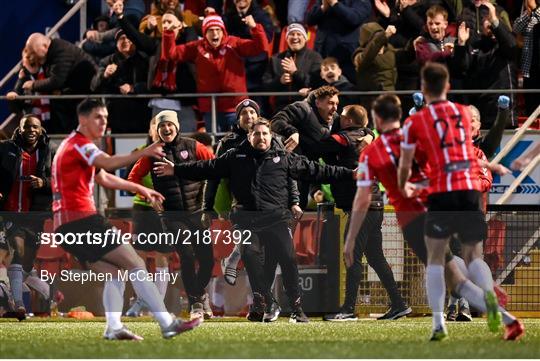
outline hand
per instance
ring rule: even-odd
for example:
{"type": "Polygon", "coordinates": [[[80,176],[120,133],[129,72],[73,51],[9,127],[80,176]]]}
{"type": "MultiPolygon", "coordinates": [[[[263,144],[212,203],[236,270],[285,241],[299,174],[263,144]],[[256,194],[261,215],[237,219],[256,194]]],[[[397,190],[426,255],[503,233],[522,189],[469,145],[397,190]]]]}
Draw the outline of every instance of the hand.
{"type": "Polygon", "coordinates": [[[443,46],[444,51],[449,52],[453,52],[454,47],[454,43],[448,42],[450,43],[445,43],[443,46]]]}
{"type": "Polygon", "coordinates": [[[251,29],[255,28],[257,24],[256,23],[252,15],[245,16],[247,17],[242,18],[242,20],[244,23],[246,25],[251,29]]]}
{"type": "Polygon", "coordinates": [[[216,10],[212,7],[206,7],[204,10],[204,15],[206,16],[210,15],[208,14],[216,13],[216,10]]]}
{"type": "Polygon", "coordinates": [[[400,3],[400,10],[402,10],[409,6],[411,6],[417,3],[417,0],[401,0],[400,3]]]}
{"type": "Polygon", "coordinates": [[[148,201],[152,203],[154,208],[154,204],[162,203],[165,199],[165,197],[160,193],[152,189],[139,185],[138,185],[136,193],[140,194],[142,196],[148,201]]]}
{"type": "Polygon", "coordinates": [[[510,104],[510,99],[509,97],[505,95],[501,95],[498,99],[498,107],[502,109],[508,109],[510,104]]]}
{"type": "Polygon", "coordinates": [[[108,78],[112,76],[116,71],[118,67],[116,64],[112,63],[107,66],[104,72],[104,78],[108,78]]]}
{"type": "Polygon", "coordinates": [[[290,137],[286,139],[284,144],[286,150],[291,152],[298,146],[299,142],[299,133],[295,133],[290,136],[290,137]]]}
{"type": "Polygon", "coordinates": [[[288,73],[292,75],[293,74],[298,70],[295,63],[293,59],[289,57],[285,57],[281,62],[281,65],[283,69],[283,71],[288,73]]]}
{"type": "Polygon", "coordinates": [[[163,203],[160,201],[155,200],[150,202],[152,208],[158,213],[163,213],[164,211],[163,203]]]}
{"type": "Polygon", "coordinates": [[[320,203],[324,202],[325,196],[324,198],[324,194],[321,190],[317,190],[313,195],[313,198],[316,203],[320,203]]]}
{"type": "Polygon", "coordinates": [[[309,93],[311,89],[312,88],[302,88],[298,91],[301,96],[306,97],[309,93]]]}
{"type": "Polygon", "coordinates": [[[530,163],[531,159],[527,157],[520,157],[512,162],[510,166],[511,169],[520,171],[522,170],[530,163]]]}
{"type": "Polygon", "coordinates": [[[386,1],[380,0],[374,0],[374,4],[377,9],[385,18],[389,18],[391,14],[391,11],[386,1]]]}
{"type": "Polygon", "coordinates": [[[34,81],[32,80],[27,80],[29,81],[24,82],[22,88],[26,91],[31,91],[33,87],[34,81]]]}
{"type": "Polygon", "coordinates": [[[303,214],[303,212],[299,205],[293,205],[291,208],[291,210],[293,217],[296,221],[300,220],[303,214]]]}
{"type": "Polygon", "coordinates": [[[163,159],[166,155],[163,150],[164,143],[160,142],[155,142],[142,150],[142,155],[147,157],[154,158],[163,159]]]}
{"type": "Polygon", "coordinates": [[[174,174],[174,163],[169,160],[163,157],[162,161],[154,162],[155,166],[153,170],[156,174],[158,177],[169,176],[173,176],[174,174]]]}
{"type": "Polygon", "coordinates": [[[329,5],[327,0],[322,0],[321,7],[322,12],[326,12],[328,10],[329,6],[329,5]]]}
{"type": "Polygon", "coordinates": [[[283,73],[281,77],[280,78],[280,83],[284,85],[286,85],[292,82],[292,76],[288,73],[283,73]]]}
{"type": "Polygon", "coordinates": [[[488,8],[489,12],[489,21],[492,23],[496,21],[497,19],[497,15],[495,6],[488,0],[484,0],[481,4],[488,8]]]}
{"type": "Polygon", "coordinates": [[[329,6],[331,7],[338,3],[338,0],[326,0],[326,1],[328,5],[329,6]]]}
{"type": "Polygon", "coordinates": [[[4,199],[3,198],[3,194],[1,192],[0,194],[0,200],[4,199]]]}
{"type": "Polygon", "coordinates": [[[44,180],[40,178],[33,175],[30,175],[30,184],[33,189],[38,189],[43,187],[44,185],[44,180]]]}
{"type": "Polygon", "coordinates": [[[118,18],[121,18],[121,15],[123,15],[124,6],[123,1],[117,1],[113,4],[112,9],[112,11],[116,14],[118,18]]]}
{"type": "Polygon", "coordinates": [[[417,50],[417,47],[420,42],[424,41],[424,38],[422,36],[418,36],[413,42],[413,46],[415,51],[417,50]]]}
{"type": "Polygon", "coordinates": [[[468,40],[470,36],[470,29],[468,28],[467,27],[465,22],[463,22],[459,25],[458,30],[458,45],[460,46],[464,46],[468,40]]]}
{"type": "Polygon", "coordinates": [[[98,42],[99,38],[99,32],[96,30],[88,30],[86,34],[86,39],[90,41],[97,42],[98,42]]]}
{"type": "Polygon", "coordinates": [[[386,28],[385,33],[386,37],[389,38],[395,34],[396,34],[397,30],[395,26],[391,25],[390,25],[386,28]]]}
{"type": "Polygon", "coordinates": [[[501,176],[507,175],[507,174],[511,173],[511,170],[505,167],[505,166],[501,164],[497,164],[492,166],[491,167],[491,171],[501,176]]]}
{"type": "Polygon", "coordinates": [[[418,186],[415,184],[407,181],[404,187],[401,191],[404,197],[407,198],[411,198],[415,197],[419,195],[423,188],[418,186]]]}
{"type": "Polygon", "coordinates": [[[163,30],[166,31],[173,31],[177,28],[180,27],[180,22],[175,21],[168,23],[167,24],[163,23],[162,24],[163,30]]]}
{"type": "Polygon", "coordinates": [[[133,92],[133,86],[127,83],[122,85],[119,88],[120,92],[125,95],[133,92]]]}
{"type": "Polygon", "coordinates": [[[527,0],[526,3],[526,7],[528,12],[531,13],[535,10],[537,6],[536,4],[536,0],[527,0]]]}
{"type": "Polygon", "coordinates": [[[354,261],[354,248],[355,244],[354,240],[351,241],[348,237],[343,250],[343,256],[346,267],[349,268],[353,265],[354,261]]]}
{"type": "Polygon", "coordinates": [[[6,94],[7,101],[8,100],[13,100],[17,98],[18,94],[16,92],[12,91],[11,91],[6,94]]]}
{"type": "Polygon", "coordinates": [[[152,30],[156,28],[157,26],[157,19],[156,17],[151,15],[147,19],[147,28],[148,30],[152,30]]]}

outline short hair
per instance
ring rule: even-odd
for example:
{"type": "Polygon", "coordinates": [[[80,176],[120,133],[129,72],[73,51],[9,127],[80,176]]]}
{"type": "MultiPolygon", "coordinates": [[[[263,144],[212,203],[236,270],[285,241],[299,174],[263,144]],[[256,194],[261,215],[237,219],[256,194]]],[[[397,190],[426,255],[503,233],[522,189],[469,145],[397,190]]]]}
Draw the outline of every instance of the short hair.
{"type": "Polygon", "coordinates": [[[429,62],[422,67],[421,74],[422,84],[425,92],[430,95],[434,97],[438,97],[442,95],[445,90],[446,86],[449,81],[449,73],[447,68],[444,64],[429,62]]]}
{"type": "Polygon", "coordinates": [[[364,127],[366,126],[368,122],[368,118],[367,111],[363,106],[355,104],[351,105],[348,105],[343,108],[343,111],[347,117],[349,117],[353,122],[353,124],[364,127]]]}
{"type": "Polygon", "coordinates": [[[250,134],[254,129],[257,126],[262,125],[266,126],[270,129],[271,128],[271,124],[270,121],[265,118],[261,117],[258,117],[254,122],[250,124],[249,129],[250,134]]]}
{"type": "Polygon", "coordinates": [[[180,12],[172,9],[168,9],[162,14],[162,18],[165,14],[169,14],[174,16],[181,22],[183,22],[183,14],[180,12]]]}
{"type": "Polygon", "coordinates": [[[204,132],[195,132],[189,135],[189,137],[193,139],[206,146],[212,146],[213,144],[213,140],[212,136],[208,133],[204,132]]]}
{"type": "Polygon", "coordinates": [[[392,94],[382,94],[375,99],[372,105],[372,109],[375,114],[385,122],[392,122],[401,119],[402,115],[401,101],[396,95],[392,94]]]}
{"type": "Polygon", "coordinates": [[[327,97],[332,97],[339,94],[340,93],[338,89],[333,86],[331,86],[325,85],[318,88],[313,91],[313,95],[316,99],[320,99],[329,96],[327,97]]]}
{"type": "Polygon", "coordinates": [[[427,10],[426,15],[429,18],[433,18],[437,15],[441,14],[446,21],[448,20],[448,11],[443,7],[439,5],[433,5],[427,10]]]}
{"type": "Polygon", "coordinates": [[[42,122],[40,116],[36,114],[32,113],[27,113],[22,116],[19,122],[19,124],[22,124],[22,122],[27,120],[31,118],[34,118],[38,120],[41,125],[42,122]]]}
{"type": "Polygon", "coordinates": [[[99,108],[106,108],[105,104],[101,99],[97,98],[86,98],[78,104],[77,109],[77,115],[80,116],[88,116],[94,109],[99,108]]]}
{"type": "Polygon", "coordinates": [[[322,61],[321,66],[321,67],[326,66],[333,64],[337,64],[339,67],[339,63],[338,60],[334,57],[327,57],[322,61]]]}

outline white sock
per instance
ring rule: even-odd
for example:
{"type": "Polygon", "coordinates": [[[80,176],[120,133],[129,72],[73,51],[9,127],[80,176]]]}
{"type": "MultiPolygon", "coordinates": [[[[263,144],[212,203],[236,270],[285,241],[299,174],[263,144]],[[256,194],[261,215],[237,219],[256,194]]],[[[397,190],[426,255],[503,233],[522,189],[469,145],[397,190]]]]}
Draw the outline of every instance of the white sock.
{"type": "Polygon", "coordinates": [[[162,328],[169,326],[173,321],[172,317],[167,311],[162,298],[155,284],[147,280],[147,271],[143,268],[135,268],[129,271],[132,286],[138,297],[145,301],[157,322],[159,323],[162,328]]]}
{"type": "Polygon", "coordinates": [[[169,271],[169,267],[156,267],[155,279],[155,283],[158,290],[162,297],[162,299],[165,299],[166,294],[168,285],[167,275],[169,271]]]}
{"type": "Polygon", "coordinates": [[[442,315],[444,310],[445,292],[444,267],[440,265],[428,265],[426,268],[426,290],[428,299],[428,303],[433,313],[433,327],[436,328],[444,324],[444,319],[442,315]]]}
{"type": "MultiPolygon", "coordinates": [[[[469,280],[468,280],[456,286],[456,291],[462,296],[467,299],[472,306],[479,311],[483,313],[487,312],[487,309],[484,297],[484,291],[469,280]]],[[[503,322],[506,326],[512,323],[517,319],[513,316],[506,310],[503,307],[499,306],[499,310],[502,315],[503,322]]]]}
{"type": "Polygon", "coordinates": [[[103,293],[103,303],[105,312],[107,327],[113,330],[117,330],[123,327],[121,320],[121,316],[123,307],[123,296],[125,288],[125,283],[117,279],[114,279],[109,281],[105,281],[103,293]]]}
{"type": "Polygon", "coordinates": [[[494,284],[492,274],[490,269],[488,265],[480,258],[476,258],[468,265],[469,275],[469,279],[478,286],[485,291],[489,291],[494,292],[494,284]]]}
{"type": "Polygon", "coordinates": [[[466,265],[464,261],[461,257],[457,256],[454,255],[453,258],[458,268],[461,272],[465,278],[469,279],[469,272],[466,265]]]}
{"type": "Polygon", "coordinates": [[[240,248],[239,245],[236,245],[230,255],[225,259],[225,263],[226,267],[233,268],[237,268],[237,266],[241,258],[240,248]]]}

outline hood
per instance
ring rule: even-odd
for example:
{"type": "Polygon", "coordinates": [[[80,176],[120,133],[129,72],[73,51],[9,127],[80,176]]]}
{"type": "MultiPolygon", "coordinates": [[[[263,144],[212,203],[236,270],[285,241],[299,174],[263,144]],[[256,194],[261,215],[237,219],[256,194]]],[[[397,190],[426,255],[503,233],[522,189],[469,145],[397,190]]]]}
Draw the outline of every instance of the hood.
{"type": "Polygon", "coordinates": [[[360,30],[359,41],[359,45],[361,48],[365,48],[366,46],[376,33],[380,32],[384,32],[384,28],[379,24],[375,22],[371,22],[365,24],[361,26],[360,30]]]}

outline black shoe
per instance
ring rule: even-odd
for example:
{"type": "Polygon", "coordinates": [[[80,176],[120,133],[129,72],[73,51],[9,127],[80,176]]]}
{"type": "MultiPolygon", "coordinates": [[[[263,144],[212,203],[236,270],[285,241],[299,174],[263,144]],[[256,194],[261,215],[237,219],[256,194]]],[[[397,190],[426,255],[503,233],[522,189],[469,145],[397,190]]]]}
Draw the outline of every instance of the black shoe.
{"type": "Polygon", "coordinates": [[[449,306],[448,307],[448,312],[447,310],[446,320],[449,321],[456,321],[458,315],[457,314],[457,310],[456,305],[451,305],[449,306]]]}
{"type": "Polygon", "coordinates": [[[263,322],[273,322],[277,320],[280,314],[281,310],[278,303],[274,300],[266,306],[263,318],[263,322]]]}
{"type": "Polygon", "coordinates": [[[258,293],[254,293],[253,296],[253,303],[250,307],[250,309],[248,314],[246,318],[250,321],[253,322],[262,322],[263,320],[265,308],[265,304],[264,299],[262,295],[258,293]]]}
{"type": "Polygon", "coordinates": [[[289,321],[291,323],[307,323],[309,322],[309,318],[306,316],[301,307],[298,307],[291,313],[289,321]]]}
{"type": "Polygon", "coordinates": [[[356,321],[359,319],[355,316],[354,312],[350,312],[344,311],[343,310],[336,314],[328,314],[323,317],[323,321],[340,322],[356,321]]]}
{"type": "Polygon", "coordinates": [[[411,313],[412,313],[412,309],[406,305],[401,306],[403,307],[397,308],[391,307],[384,315],[376,319],[379,320],[395,320],[405,316],[411,313]]]}
{"type": "Polygon", "coordinates": [[[471,322],[472,320],[472,316],[470,312],[469,308],[468,308],[462,307],[464,308],[460,308],[460,310],[455,320],[457,321],[466,322],[471,322]]]}

